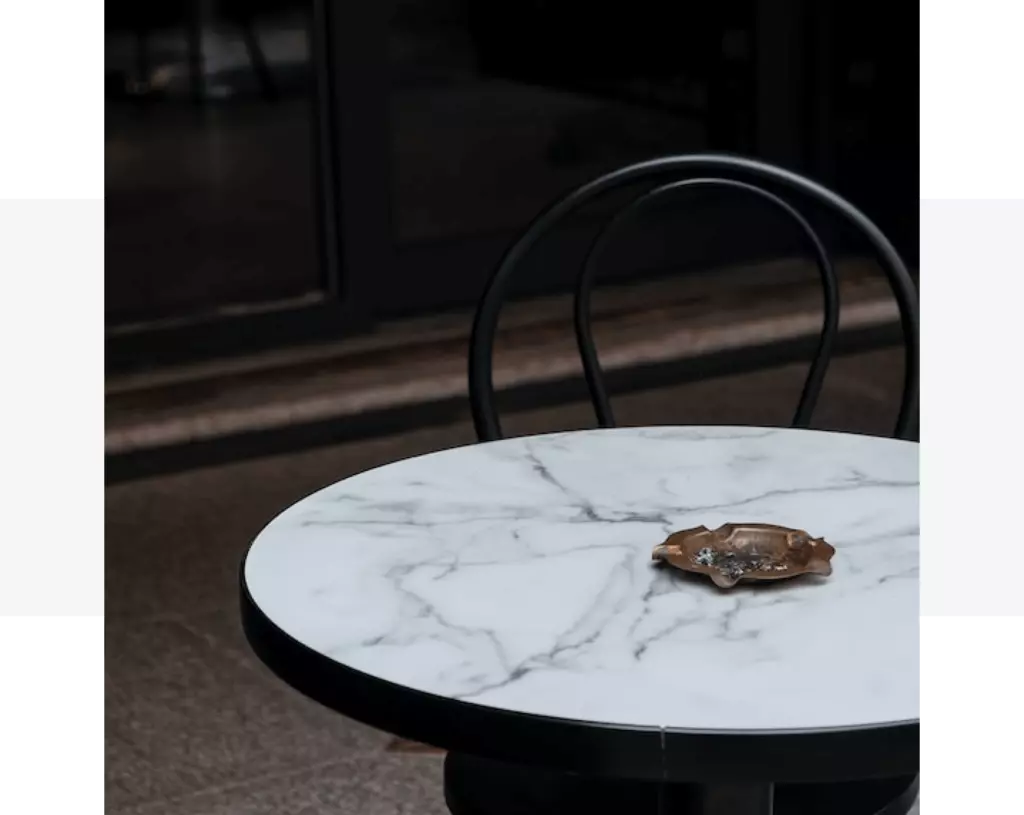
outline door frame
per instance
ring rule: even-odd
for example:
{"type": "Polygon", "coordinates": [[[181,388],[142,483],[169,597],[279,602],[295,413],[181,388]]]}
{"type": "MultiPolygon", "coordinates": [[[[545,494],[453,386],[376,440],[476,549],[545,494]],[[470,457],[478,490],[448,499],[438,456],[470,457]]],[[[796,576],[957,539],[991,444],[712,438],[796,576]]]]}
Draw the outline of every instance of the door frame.
{"type": "Polygon", "coordinates": [[[387,3],[337,3],[330,0],[311,0],[309,31],[311,68],[311,153],[320,289],[308,296],[285,301],[232,306],[207,315],[110,327],[106,332],[105,345],[107,374],[117,374],[324,341],[365,330],[373,319],[375,294],[395,282],[386,278],[394,274],[390,233],[390,129],[388,113],[387,29],[389,8],[387,3]]]}

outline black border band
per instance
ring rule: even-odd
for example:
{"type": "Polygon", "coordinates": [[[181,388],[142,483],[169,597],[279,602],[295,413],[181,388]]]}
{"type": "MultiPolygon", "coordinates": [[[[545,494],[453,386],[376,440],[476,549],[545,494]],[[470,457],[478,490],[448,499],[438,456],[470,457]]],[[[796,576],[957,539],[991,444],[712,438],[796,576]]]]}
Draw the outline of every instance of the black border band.
{"type": "Polygon", "coordinates": [[[917,774],[919,763],[919,722],[913,721],[875,727],[747,733],[630,727],[533,715],[494,708],[415,690],[354,670],[300,643],[273,623],[258,607],[246,586],[244,558],[240,575],[242,629],[257,656],[282,680],[313,700],[344,715],[402,737],[441,748],[500,761],[610,777],[675,782],[816,782],[847,781],[917,774]]]}

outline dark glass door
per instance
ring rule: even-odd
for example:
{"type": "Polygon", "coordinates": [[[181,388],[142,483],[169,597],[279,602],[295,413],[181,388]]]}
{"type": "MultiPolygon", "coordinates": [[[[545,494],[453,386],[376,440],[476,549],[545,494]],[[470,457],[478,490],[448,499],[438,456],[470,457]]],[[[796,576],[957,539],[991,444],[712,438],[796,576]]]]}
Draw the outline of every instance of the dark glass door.
{"type": "MultiPolygon", "coordinates": [[[[701,6],[643,0],[611,9],[559,0],[391,0],[377,4],[327,0],[156,0],[141,5],[119,0],[108,6],[107,259],[107,324],[121,359],[143,361],[289,344],[361,329],[380,320],[472,305],[502,252],[534,215],[558,195],[603,172],[648,157],[709,150],[753,155],[804,172],[847,195],[889,232],[910,261],[916,255],[917,104],[916,11],[886,16],[879,2],[833,5],[800,0],[734,0],[701,6]]],[[[691,269],[777,257],[797,250],[792,233],[737,198],[705,193],[653,216],[625,250],[608,253],[604,279],[690,273],[691,269]]],[[[565,290],[603,213],[595,211],[537,250],[522,281],[523,294],[565,290]]]]}
{"type": "MultiPolygon", "coordinates": [[[[747,3],[698,7],[641,0],[628,8],[537,0],[396,0],[387,23],[387,67],[390,83],[390,179],[395,278],[378,307],[394,313],[467,304],[478,296],[484,280],[505,247],[541,209],[566,190],[615,167],[656,156],[714,149],[749,152],[753,146],[751,6],[747,3]]],[[[563,288],[576,272],[570,259],[587,233],[587,223],[581,221],[578,232],[540,256],[523,290],[541,291],[563,288]]],[[[635,263],[607,270],[610,275],[640,273],[635,263]]],[[[639,264],[672,262],[659,255],[639,264]]]]}
{"type": "Polygon", "coordinates": [[[204,319],[288,301],[307,301],[321,297],[325,286],[317,235],[312,78],[310,63],[310,8],[307,0],[153,0],[146,2],[113,1],[106,6],[107,49],[106,60],[106,314],[108,329],[130,330],[133,326],[204,319]]]}

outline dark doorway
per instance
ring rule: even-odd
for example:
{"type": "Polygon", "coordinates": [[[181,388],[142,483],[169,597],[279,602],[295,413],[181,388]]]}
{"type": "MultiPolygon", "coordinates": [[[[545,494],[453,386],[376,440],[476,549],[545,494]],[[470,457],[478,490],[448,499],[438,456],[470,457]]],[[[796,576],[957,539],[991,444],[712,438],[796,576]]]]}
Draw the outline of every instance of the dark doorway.
{"type": "MultiPolygon", "coordinates": [[[[700,7],[642,0],[614,13],[559,0],[404,0],[362,4],[309,0],[159,0],[151,4],[108,4],[107,255],[108,362],[114,369],[304,342],[370,327],[378,320],[462,307],[474,301],[501,251],[539,210],[563,191],[615,166],[664,154],[714,150],[758,156],[803,171],[849,196],[889,233],[910,262],[917,261],[917,11],[906,10],[880,20],[881,4],[823,4],[802,0],[736,0],[700,7]]],[[[756,232],[733,202],[703,197],[661,222],[653,219],[641,253],[609,257],[606,278],[686,273],[711,261],[744,261],[793,251],[788,237],[767,226],[756,232]]],[[[523,294],[564,289],[594,222],[586,220],[539,253],[523,294]]]]}

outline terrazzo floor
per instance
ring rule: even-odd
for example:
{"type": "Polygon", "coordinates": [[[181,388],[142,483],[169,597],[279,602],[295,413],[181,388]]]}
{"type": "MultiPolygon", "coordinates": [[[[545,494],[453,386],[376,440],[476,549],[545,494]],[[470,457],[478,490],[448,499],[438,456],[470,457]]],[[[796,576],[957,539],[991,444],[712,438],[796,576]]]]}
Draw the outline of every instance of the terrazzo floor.
{"type": "MultiPolygon", "coordinates": [[[[252,537],[278,512],[302,496],[343,477],[393,460],[474,441],[468,420],[399,435],[116,485],[106,489],[106,811],[112,815],[382,815],[446,813],[441,790],[441,757],[432,753],[395,749],[392,737],[323,709],[281,684],[251,655],[237,623],[237,566],[252,537]]],[[[615,402],[621,424],[715,423],[788,424],[806,367],[794,366],[628,395],[615,402]]],[[[879,351],[834,361],[816,416],[816,427],[888,434],[894,421],[902,371],[900,351],[879,351]]],[[[576,404],[504,417],[508,435],[593,426],[589,405],[576,404]]]]}

